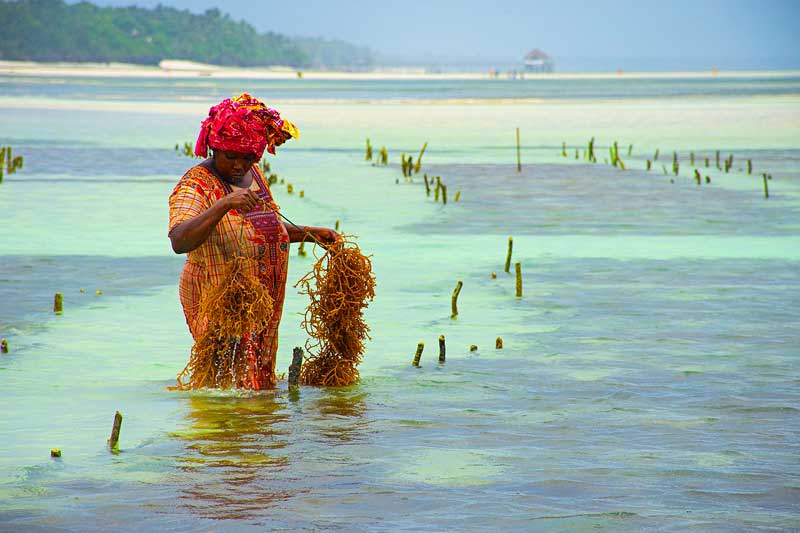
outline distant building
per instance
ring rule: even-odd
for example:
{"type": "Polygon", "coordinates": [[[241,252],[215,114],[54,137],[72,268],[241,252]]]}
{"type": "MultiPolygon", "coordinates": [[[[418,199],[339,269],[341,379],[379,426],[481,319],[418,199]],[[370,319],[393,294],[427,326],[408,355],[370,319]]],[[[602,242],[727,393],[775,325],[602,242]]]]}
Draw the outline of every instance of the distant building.
{"type": "Polygon", "coordinates": [[[540,72],[549,73],[553,72],[553,61],[551,57],[539,49],[537,48],[529,52],[524,59],[524,70],[527,72],[540,72]]]}

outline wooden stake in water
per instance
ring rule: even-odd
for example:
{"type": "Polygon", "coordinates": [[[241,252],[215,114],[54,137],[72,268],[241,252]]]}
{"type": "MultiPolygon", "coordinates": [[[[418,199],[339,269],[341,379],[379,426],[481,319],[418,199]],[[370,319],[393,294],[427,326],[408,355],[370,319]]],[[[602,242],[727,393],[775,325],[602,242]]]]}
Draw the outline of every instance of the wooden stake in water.
{"type": "Polygon", "coordinates": [[[510,271],[510,264],[512,255],[513,243],[513,238],[510,236],[508,240],[508,247],[507,256],[504,268],[504,272],[509,273],[510,271]]]}
{"type": "Polygon", "coordinates": [[[340,220],[338,219],[336,219],[335,224],[335,231],[338,232],[339,230],[340,224],[340,220]]]}
{"type": "Polygon", "coordinates": [[[695,165],[695,156],[693,152],[690,152],[690,165],[693,166],[695,165]]]}
{"type": "Polygon", "coordinates": [[[451,318],[454,319],[458,316],[457,300],[463,285],[463,281],[459,280],[452,294],[451,299],[451,318]]]}
{"type": "Polygon", "coordinates": [[[419,342],[417,348],[412,364],[415,367],[419,367],[419,365],[422,353],[424,349],[424,344],[423,342],[419,342]]]}
{"type": "Polygon", "coordinates": [[[294,347],[293,352],[292,361],[289,367],[288,374],[288,386],[290,391],[296,391],[299,387],[299,380],[302,367],[303,357],[303,351],[301,347],[294,347]]]}
{"type": "Polygon", "coordinates": [[[446,360],[446,355],[445,336],[440,334],[438,341],[439,341],[439,356],[438,361],[440,364],[444,364],[446,360]]]}
{"type": "Polygon", "coordinates": [[[474,352],[478,350],[478,346],[473,344],[474,345],[470,345],[470,349],[469,347],[470,352],[474,352]]]}
{"type": "Polygon", "coordinates": [[[4,354],[8,353],[8,343],[7,339],[4,338],[0,340],[0,353],[4,354]]]}
{"type": "Polygon", "coordinates": [[[443,205],[446,205],[447,201],[447,189],[445,185],[443,184],[441,184],[442,198],[443,205]]]}
{"type": "Polygon", "coordinates": [[[517,164],[517,168],[519,174],[521,171],[521,163],[520,140],[520,134],[518,126],[516,129],[516,142],[517,164]]]}
{"type": "Polygon", "coordinates": [[[430,197],[430,186],[428,178],[427,179],[427,174],[424,174],[424,180],[426,191],[426,196],[430,197]]]}
{"type": "Polygon", "coordinates": [[[520,261],[515,263],[516,279],[516,297],[522,297],[522,284],[521,265],[520,261]]]}
{"type": "Polygon", "coordinates": [[[426,141],[422,147],[420,152],[416,163],[414,166],[414,173],[418,174],[421,168],[421,163],[422,157],[426,149],[428,142],[426,141]]]}
{"type": "Polygon", "coordinates": [[[458,202],[460,198],[461,191],[459,190],[457,190],[455,195],[454,198],[454,202],[458,202]]]}
{"type": "Polygon", "coordinates": [[[120,433],[122,421],[123,417],[119,411],[116,411],[110,437],[108,440],[108,444],[109,450],[113,453],[118,453],[119,451],[118,444],[120,433]]]}
{"type": "Polygon", "coordinates": [[[763,179],[765,199],[769,199],[768,181],[767,183],[768,178],[766,173],[762,173],[763,179]]]}
{"type": "Polygon", "coordinates": [[[54,298],[54,304],[53,311],[58,314],[61,314],[63,311],[63,297],[62,293],[58,292],[56,292],[54,298]]]}
{"type": "Polygon", "coordinates": [[[588,147],[588,158],[590,162],[595,163],[597,162],[596,155],[595,157],[594,150],[594,141],[595,141],[594,137],[592,137],[589,142],[588,147]]]}
{"type": "Polygon", "coordinates": [[[503,341],[501,337],[497,337],[496,340],[496,346],[495,346],[498,350],[503,348],[503,341]]]}
{"type": "Polygon", "coordinates": [[[748,159],[748,175],[751,175],[752,173],[752,160],[750,159],[748,159]]]}
{"type": "Polygon", "coordinates": [[[658,159],[659,153],[659,149],[657,148],[654,154],[653,161],[657,161],[658,159]]]}
{"type": "Polygon", "coordinates": [[[701,175],[698,169],[695,169],[695,177],[697,186],[700,186],[702,180],[701,175]]]}
{"type": "Polygon", "coordinates": [[[720,164],[720,152],[718,149],[716,152],[716,167],[717,169],[721,169],[720,164]]]}
{"type": "Polygon", "coordinates": [[[652,163],[650,159],[646,160],[646,170],[649,171],[651,170],[652,163]]]}
{"type": "Polygon", "coordinates": [[[562,142],[562,157],[567,157],[566,147],[566,143],[564,142],[562,142]]]}
{"type": "Polygon", "coordinates": [[[370,143],[370,139],[368,137],[366,140],[366,155],[365,159],[368,161],[371,161],[373,157],[372,151],[372,147],[370,143]]]}
{"type": "Polygon", "coordinates": [[[630,156],[632,155],[632,152],[633,146],[634,145],[630,144],[628,150],[627,155],[630,156]]]}

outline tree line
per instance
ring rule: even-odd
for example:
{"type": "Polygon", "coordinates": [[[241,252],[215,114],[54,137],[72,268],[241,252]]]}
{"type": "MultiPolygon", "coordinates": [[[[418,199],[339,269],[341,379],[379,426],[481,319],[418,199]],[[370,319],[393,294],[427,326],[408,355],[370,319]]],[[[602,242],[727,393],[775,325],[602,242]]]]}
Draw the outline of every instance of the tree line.
{"type": "Polygon", "coordinates": [[[159,5],[153,9],[134,7],[102,7],[86,2],[71,5],[61,0],[0,1],[0,59],[7,60],[86,62],[123,62],[141,64],[156,64],[163,59],[180,59],[229,66],[258,66],[285,65],[298,68],[345,69],[363,69],[372,66],[374,59],[370,49],[343,42],[312,38],[294,38],[272,32],[259,33],[249,23],[234,20],[217,9],[210,9],[200,14],[159,5]]]}

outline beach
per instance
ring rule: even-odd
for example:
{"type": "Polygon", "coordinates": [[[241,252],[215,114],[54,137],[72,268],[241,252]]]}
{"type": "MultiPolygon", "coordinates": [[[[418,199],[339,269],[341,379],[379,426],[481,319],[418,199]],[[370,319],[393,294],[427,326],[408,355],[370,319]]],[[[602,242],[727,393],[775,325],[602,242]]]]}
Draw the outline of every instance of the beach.
{"type": "MultiPolygon", "coordinates": [[[[795,529],[798,492],[800,260],[800,73],[742,73],[558,74],[520,80],[410,73],[303,73],[216,69],[109,66],[0,65],[0,143],[25,156],[25,166],[0,183],[0,210],[6,219],[0,268],[0,334],[11,346],[0,362],[8,403],[0,423],[0,530],[139,528],[166,530],[325,529],[367,530],[696,529],[706,530],[795,529]],[[178,179],[195,161],[174,148],[195,140],[200,121],[218,100],[244,90],[265,100],[298,125],[302,135],[268,160],[280,178],[273,191],[283,213],[298,223],[331,226],[338,220],[372,258],[377,281],[375,301],[365,313],[372,332],[357,385],[340,389],[304,387],[290,395],[284,379],[273,392],[170,391],[192,348],[178,299],[177,279],[184,260],[169,249],[166,199],[178,179]],[[116,409],[124,414],[119,454],[109,454],[105,444],[116,409]],[[399,169],[401,154],[417,156],[427,141],[420,172],[406,179],[399,169]],[[426,194],[424,176],[447,184],[447,204],[426,194]],[[365,160],[366,138],[375,151],[387,147],[389,166],[365,160]],[[451,318],[451,293],[462,280],[457,319],[451,318]],[[64,294],[64,314],[51,313],[54,293],[64,294]],[[626,171],[608,162],[615,141],[626,171]],[[419,341],[425,345],[420,369],[410,365],[419,341]],[[439,335],[447,339],[446,364],[437,360],[439,335]],[[510,272],[504,270],[509,236],[514,238],[510,272]],[[716,165],[717,152],[733,161],[728,172],[716,165]],[[522,296],[516,296],[516,262],[521,266],[522,296]],[[517,166],[515,129],[520,128],[520,170],[517,166]],[[590,138],[599,161],[587,161],[590,138]],[[771,174],[767,200],[761,173],[771,174]]],[[[308,302],[291,287],[314,263],[292,248],[277,367],[285,373],[294,346],[304,346],[307,337],[298,325],[308,302]]]]}
{"type": "MultiPolygon", "coordinates": [[[[144,65],[125,63],[48,63],[25,61],[0,61],[0,75],[23,75],[41,77],[154,78],[189,78],[283,80],[300,78],[311,80],[434,80],[439,79],[462,80],[507,79],[510,73],[501,71],[493,75],[488,72],[428,72],[423,67],[379,67],[371,70],[346,72],[340,71],[298,69],[289,66],[263,67],[230,67],[179,60],[163,60],[157,65],[144,65]]],[[[715,78],[770,78],[800,75],[800,71],[773,71],[769,70],[727,71],[710,68],[704,71],[660,72],[604,72],[526,73],[522,70],[513,72],[515,77],[556,80],[605,79],[692,79],[715,78]]]]}

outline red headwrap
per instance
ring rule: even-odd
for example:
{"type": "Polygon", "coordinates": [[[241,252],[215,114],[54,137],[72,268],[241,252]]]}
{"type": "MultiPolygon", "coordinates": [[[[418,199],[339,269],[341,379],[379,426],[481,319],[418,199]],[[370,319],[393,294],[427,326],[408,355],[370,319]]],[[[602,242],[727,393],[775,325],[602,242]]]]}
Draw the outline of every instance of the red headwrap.
{"type": "Polygon", "coordinates": [[[294,124],[282,118],[277,110],[269,108],[259,100],[244,92],[239,96],[232,99],[228,98],[210,109],[208,117],[203,121],[195,148],[195,154],[200,157],[207,157],[209,148],[234,151],[249,154],[254,154],[260,159],[265,149],[270,153],[275,154],[275,147],[290,137],[296,138],[300,135],[294,124]]]}

